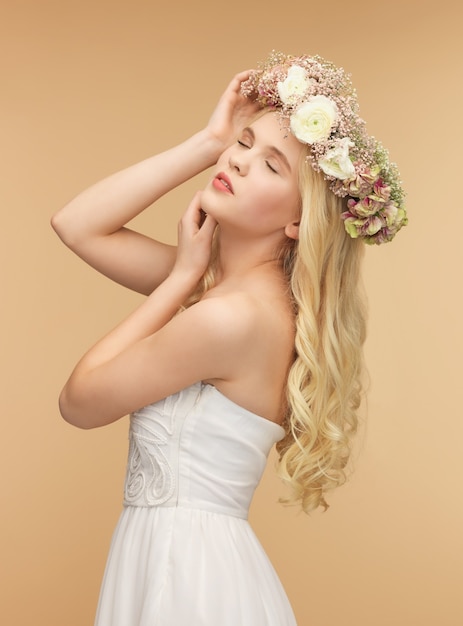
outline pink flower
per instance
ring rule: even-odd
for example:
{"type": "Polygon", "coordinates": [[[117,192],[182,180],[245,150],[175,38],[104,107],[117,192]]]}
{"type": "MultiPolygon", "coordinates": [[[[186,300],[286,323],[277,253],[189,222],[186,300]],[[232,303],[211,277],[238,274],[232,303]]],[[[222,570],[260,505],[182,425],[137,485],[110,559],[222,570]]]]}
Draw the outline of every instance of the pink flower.
{"type": "Polygon", "coordinates": [[[379,245],[387,242],[391,241],[395,233],[391,233],[387,228],[383,228],[378,231],[375,235],[371,237],[366,239],[366,243],[379,245]]]}
{"type": "Polygon", "coordinates": [[[379,166],[375,166],[371,167],[364,167],[362,171],[361,172],[361,176],[364,180],[372,185],[377,181],[379,180],[379,176],[380,170],[379,166]]]}
{"type": "Polygon", "coordinates": [[[390,185],[387,185],[382,178],[378,178],[373,185],[373,195],[376,199],[384,201],[388,201],[390,197],[391,189],[390,185]]]}
{"type": "Polygon", "coordinates": [[[384,226],[383,221],[379,216],[371,216],[366,220],[364,225],[362,229],[365,234],[369,236],[376,234],[380,229],[384,226]]]}
{"type": "Polygon", "coordinates": [[[399,209],[395,204],[390,202],[384,206],[383,212],[385,219],[387,227],[390,228],[396,223],[398,215],[399,209]]]}
{"type": "Polygon", "coordinates": [[[364,178],[363,176],[358,175],[350,180],[344,181],[344,185],[346,189],[348,194],[354,197],[360,197],[369,195],[373,191],[372,183],[364,178]]]}
{"type": "Polygon", "coordinates": [[[349,211],[341,213],[341,217],[344,221],[344,226],[346,231],[351,238],[355,239],[359,237],[361,233],[361,230],[364,220],[361,220],[352,215],[349,211]]]}
{"type": "Polygon", "coordinates": [[[367,217],[373,215],[379,211],[384,207],[383,203],[375,200],[370,196],[367,196],[358,201],[352,198],[348,200],[347,205],[350,212],[354,215],[361,217],[367,217]]]}

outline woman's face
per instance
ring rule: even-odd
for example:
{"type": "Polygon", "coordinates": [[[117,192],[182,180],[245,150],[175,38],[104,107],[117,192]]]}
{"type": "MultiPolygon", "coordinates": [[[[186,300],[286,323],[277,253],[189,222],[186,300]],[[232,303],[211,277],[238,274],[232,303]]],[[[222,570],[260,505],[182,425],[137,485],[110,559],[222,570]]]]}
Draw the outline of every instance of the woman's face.
{"type": "Polygon", "coordinates": [[[202,194],[202,205],[204,210],[212,215],[220,224],[237,226],[244,234],[259,236],[278,232],[283,236],[286,226],[299,220],[300,204],[300,195],[298,185],[298,169],[303,147],[288,130],[283,129],[276,113],[267,113],[243,130],[237,141],[222,154],[214,169],[214,176],[202,194]]]}

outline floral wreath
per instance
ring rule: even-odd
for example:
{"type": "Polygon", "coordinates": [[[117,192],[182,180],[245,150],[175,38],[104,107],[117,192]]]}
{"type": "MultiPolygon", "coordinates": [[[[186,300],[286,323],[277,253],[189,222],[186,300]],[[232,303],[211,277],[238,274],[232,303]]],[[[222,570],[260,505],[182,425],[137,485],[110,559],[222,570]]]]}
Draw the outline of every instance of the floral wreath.
{"type": "Polygon", "coordinates": [[[304,56],[296,57],[273,51],[265,63],[251,73],[250,78],[240,87],[243,95],[254,98],[261,106],[277,109],[288,124],[290,131],[300,142],[310,145],[311,149],[308,157],[314,170],[322,173],[329,182],[331,191],[338,196],[347,198],[347,210],[341,214],[347,233],[353,238],[363,238],[367,244],[380,244],[390,241],[408,220],[404,206],[404,195],[397,166],[389,160],[388,152],[375,138],[367,134],[364,120],[359,117],[357,97],[348,74],[342,69],[318,56],[304,56]]]}

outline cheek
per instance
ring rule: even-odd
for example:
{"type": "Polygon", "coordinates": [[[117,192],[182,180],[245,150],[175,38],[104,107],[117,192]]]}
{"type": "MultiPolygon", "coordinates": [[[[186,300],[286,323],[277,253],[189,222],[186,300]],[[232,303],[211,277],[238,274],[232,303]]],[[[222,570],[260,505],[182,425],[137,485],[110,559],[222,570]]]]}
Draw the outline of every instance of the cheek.
{"type": "Polygon", "coordinates": [[[281,209],[283,203],[285,203],[285,195],[280,190],[270,189],[267,187],[259,189],[255,189],[254,202],[255,211],[258,215],[271,214],[281,209]]]}
{"type": "Polygon", "coordinates": [[[255,202],[251,202],[250,210],[255,218],[263,223],[275,226],[280,227],[288,223],[299,219],[300,211],[300,205],[299,194],[286,188],[284,189],[274,189],[270,192],[267,188],[264,193],[255,198],[255,202]]]}
{"type": "Polygon", "coordinates": [[[298,191],[295,191],[293,187],[284,186],[283,188],[277,189],[269,195],[269,206],[273,207],[273,209],[277,210],[286,217],[291,217],[299,215],[300,209],[300,196],[298,191]]]}

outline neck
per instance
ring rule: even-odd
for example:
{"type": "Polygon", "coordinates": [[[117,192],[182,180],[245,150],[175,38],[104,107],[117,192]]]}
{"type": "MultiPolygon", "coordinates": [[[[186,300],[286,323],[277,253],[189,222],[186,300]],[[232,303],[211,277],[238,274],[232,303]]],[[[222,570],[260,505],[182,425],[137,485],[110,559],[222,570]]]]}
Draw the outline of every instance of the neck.
{"type": "Polygon", "coordinates": [[[218,271],[218,283],[235,277],[240,279],[256,270],[263,269],[268,269],[272,271],[279,271],[279,263],[275,257],[275,252],[278,248],[278,243],[277,241],[238,237],[233,237],[231,233],[220,231],[220,241],[218,271]]]}

